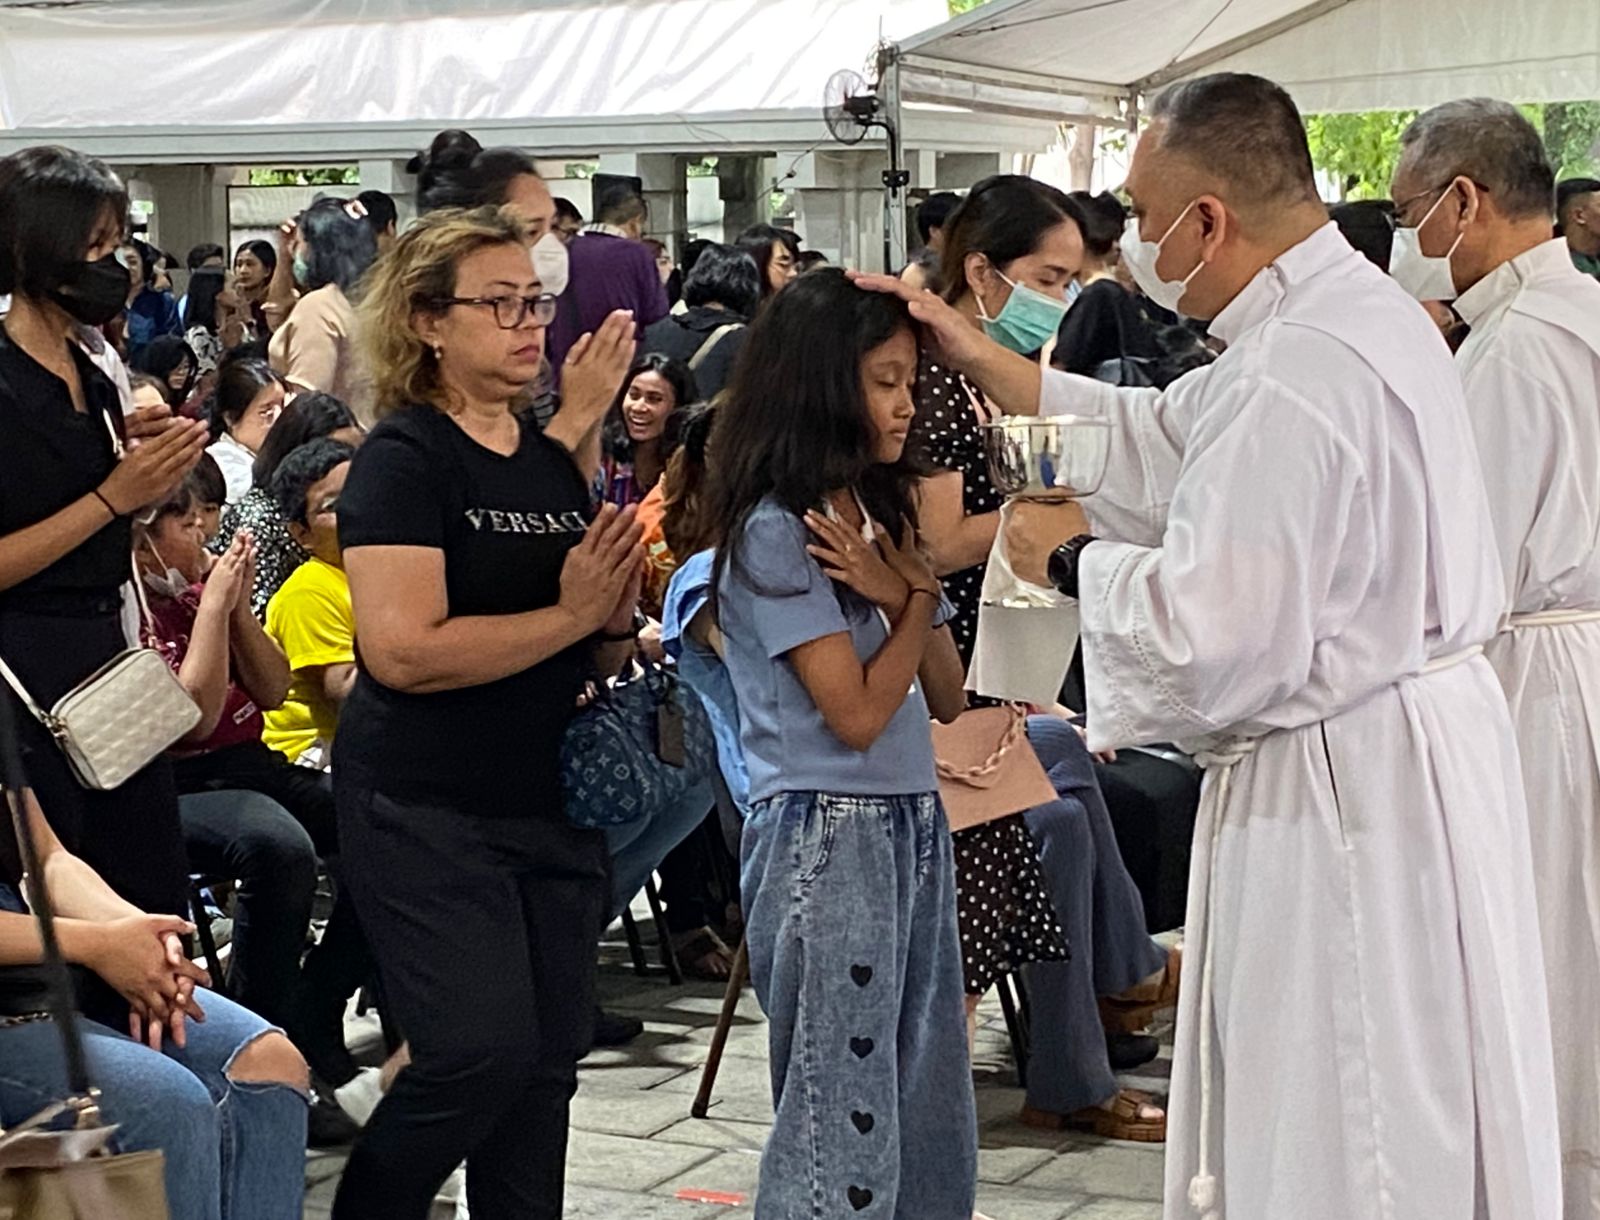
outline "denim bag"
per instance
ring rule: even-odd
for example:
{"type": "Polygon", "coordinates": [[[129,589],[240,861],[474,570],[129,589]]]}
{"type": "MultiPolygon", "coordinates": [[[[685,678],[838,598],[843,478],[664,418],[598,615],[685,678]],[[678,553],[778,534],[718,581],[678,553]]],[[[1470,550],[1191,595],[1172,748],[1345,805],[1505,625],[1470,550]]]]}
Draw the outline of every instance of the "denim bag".
{"type": "Polygon", "coordinates": [[[715,744],[711,726],[699,699],[683,689],[676,676],[654,662],[640,661],[631,675],[602,688],[592,703],[580,711],[567,730],[562,749],[562,770],[568,819],[580,828],[601,829],[624,825],[662,812],[676,803],[690,786],[707,778],[715,766],[715,744]],[[677,748],[678,729],[681,725],[681,756],[677,748]]]}

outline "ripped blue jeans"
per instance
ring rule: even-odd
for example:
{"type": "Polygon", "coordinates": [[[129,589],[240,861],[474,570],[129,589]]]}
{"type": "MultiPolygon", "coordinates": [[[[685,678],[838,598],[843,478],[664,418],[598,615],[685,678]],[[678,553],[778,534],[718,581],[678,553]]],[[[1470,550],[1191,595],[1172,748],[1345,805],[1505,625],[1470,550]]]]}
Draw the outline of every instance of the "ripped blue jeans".
{"type": "MultiPolygon", "coordinates": [[[[160,1148],[165,1156],[165,1178],[171,1220],[279,1220],[300,1215],[305,1188],[306,1098],[289,1085],[232,1081],[226,1074],[237,1054],[273,1027],[215,992],[198,992],[207,1020],[187,1025],[187,1046],[156,1052],[103,1025],[80,1018],[91,1082],[101,1089],[103,1114],[119,1127],[114,1142],[124,1153],[160,1148]]],[[[60,1034],[50,1020],[0,1028],[0,1122],[7,1126],[25,1120],[68,1093],[60,1034]]]]}
{"type": "Polygon", "coordinates": [[[970,1220],[974,1202],[977,1140],[956,919],[954,862],[946,820],[936,795],[859,797],[791,792],[756,804],[744,826],[741,875],[752,980],[768,1019],[775,1123],[763,1154],[755,1220],[970,1220]]]}

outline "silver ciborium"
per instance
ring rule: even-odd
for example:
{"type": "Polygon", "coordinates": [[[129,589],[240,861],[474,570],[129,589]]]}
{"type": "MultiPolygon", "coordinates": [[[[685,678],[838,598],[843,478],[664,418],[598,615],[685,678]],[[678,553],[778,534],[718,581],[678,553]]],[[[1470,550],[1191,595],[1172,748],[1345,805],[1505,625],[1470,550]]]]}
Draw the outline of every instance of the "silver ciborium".
{"type": "MultiPolygon", "coordinates": [[[[1053,417],[1008,416],[983,425],[986,453],[991,482],[1008,500],[1057,501],[1087,496],[1098,490],[1106,469],[1111,439],[1111,424],[1104,419],[1065,415],[1053,417]]],[[[1011,608],[1053,608],[1062,605],[1060,596],[1022,581],[1011,574],[1008,580],[985,581],[983,604],[1011,608]]]]}

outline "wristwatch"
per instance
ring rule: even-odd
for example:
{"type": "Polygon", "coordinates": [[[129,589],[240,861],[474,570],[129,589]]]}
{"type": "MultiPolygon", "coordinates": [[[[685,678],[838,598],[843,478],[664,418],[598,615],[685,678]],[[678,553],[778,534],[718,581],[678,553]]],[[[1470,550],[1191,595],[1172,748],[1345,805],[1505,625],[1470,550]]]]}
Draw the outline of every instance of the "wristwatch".
{"type": "Polygon", "coordinates": [[[1096,540],[1093,535],[1085,533],[1076,536],[1059,546],[1050,556],[1047,566],[1047,575],[1053,587],[1064,595],[1076,599],[1079,595],[1079,561],[1083,549],[1096,540]]]}

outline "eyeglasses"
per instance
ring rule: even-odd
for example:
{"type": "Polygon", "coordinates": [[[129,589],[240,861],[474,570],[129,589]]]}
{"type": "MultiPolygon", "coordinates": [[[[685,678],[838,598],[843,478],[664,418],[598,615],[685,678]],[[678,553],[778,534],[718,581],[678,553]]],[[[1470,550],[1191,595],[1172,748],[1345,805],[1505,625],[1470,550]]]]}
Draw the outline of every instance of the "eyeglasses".
{"type": "MultiPolygon", "coordinates": [[[[1422,191],[1395,203],[1393,215],[1390,219],[1391,227],[1399,228],[1416,227],[1405,224],[1405,219],[1410,213],[1414,205],[1422,200],[1433,197],[1436,203],[1443,198],[1457,180],[1453,178],[1448,182],[1422,191]]],[[[1480,192],[1491,193],[1490,188],[1474,179],[1468,178],[1480,192]]]]}
{"type": "Polygon", "coordinates": [[[554,320],[557,310],[557,297],[546,293],[533,296],[506,295],[474,298],[449,297],[436,299],[435,304],[441,306],[467,305],[493,308],[498,327],[508,330],[521,326],[531,312],[536,327],[546,327],[554,320]]]}

